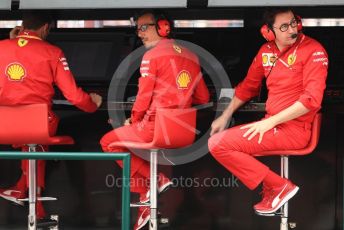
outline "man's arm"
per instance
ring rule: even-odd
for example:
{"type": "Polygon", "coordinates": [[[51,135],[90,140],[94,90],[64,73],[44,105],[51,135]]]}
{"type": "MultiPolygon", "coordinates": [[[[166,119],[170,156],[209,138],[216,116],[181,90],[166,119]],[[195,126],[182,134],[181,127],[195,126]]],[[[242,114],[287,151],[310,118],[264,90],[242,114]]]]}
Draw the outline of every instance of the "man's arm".
{"type": "Polygon", "coordinates": [[[89,95],[77,86],[73,76],[70,70],[66,58],[61,50],[57,60],[51,60],[55,63],[52,63],[54,74],[54,81],[65,97],[69,101],[74,105],[80,109],[86,112],[95,112],[101,104],[102,100],[101,96],[94,93],[89,95]]]}
{"type": "Polygon", "coordinates": [[[227,124],[231,119],[235,111],[242,106],[245,102],[238,98],[239,97],[234,96],[230,103],[224,111],[220,117],[219,117],[212,123],[211,128],[210,136],[211,136],[216,133],[219,132],[223,131],[226,127],[227,124]]]}
{"type": "Polygon", "coordinates": [[[264,134],[264,133],[278,125],[285,122],[292,120],[305,114],[309,112],[309,108],[308,110],[302,103],[297,101],[292,105],[278,113],[266,119],[253,123],[246,125],[241,127],[241,129],[248,129],[243,136],[244,137],[248,137],[248,140],[250,140],[259,133],[259,135],[258,143],[260,144],[263,138],[264,134]]]}
{"type": "Polygon", "coordinates": [[[233,98],[230,103],[221,116],[214,121],[211,126],[211,130],[210,135],[220,132],[224,130],[227,124],[231,119],[235,111],[239,108],[254,96],[258,95],[261,85],[262,80],[264,77],[264,70],[262,66],[261,52],[258,52],[251,65],[245,78],[235,89],[235,94],[233,98]]]}
{"type": "Polygon", "coordinates": [[[200,74],[200,78],[199,81],[196,81],[195,84],[197,84],[193,94],[192,97],[192,103],[195,104],[204,104],[208,103],[210,98],[209,91],[206,85],[202,76],[202,74],[200,74]]]}
{"type": "Polygon", "coordinates": [[[15,27],[11,30],[9,35],[10,39],[13,39],[17,37],[19,33],[23,31],[23,27],[21,26],[17,26],[15,27]]]}
{"type": "Polygon", "coordinates": [[[135,102],[132,109],[130,122],[134,123],[143,119],[143,117],[150,106],[152,98],[155,85],[156,77],[156,68],[157,70],[155,59],[150,58],[146,53],[143,58],[141,64],[140,68],[140,72],[141,76],[140,75],[139,82],[138,87],[139,87],[135,102]]]}

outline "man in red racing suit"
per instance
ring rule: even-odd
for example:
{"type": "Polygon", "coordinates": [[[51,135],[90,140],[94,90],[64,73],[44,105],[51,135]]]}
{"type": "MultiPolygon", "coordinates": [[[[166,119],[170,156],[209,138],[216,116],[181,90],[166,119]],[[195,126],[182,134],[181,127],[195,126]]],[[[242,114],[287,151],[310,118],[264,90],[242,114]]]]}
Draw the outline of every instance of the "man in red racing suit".
{"type": "MultiPolygon", "coordinates": [[[[104,135],[100,142],[104,152],[127,152],[127,149],[118,147],[109,148],[108,145],[113,142],[118,141],[152,142],[154,133],[154,128],[155,112],[157,108],[167,107],[172,108],[188,108],[195,104],[203,104],[209,102],[209,93],[202,76],[197,56],[185,48],[179,45],[173,40],[159,36],[154,25],[155,21],[155,17],[150,13],[146,13],[139,17],[137,22],[138,30],[138,35],[141,39],[146,47],[150,48],[143,57],[140,68],[141,77],[139,79],[138,93],[131,114],[131,118],[127,120],[124,126],[113,130],[104,135]]],[[[148,183],[141,183],[150,177],[150,170],[149,163],[134,154],[131,154],[131,191],[140,194],[140,202],[149,202],[149,188],[148,183]]],[[[140,229],[148,222],[150,215],[149,207],[140,207],[138,216],[138,220],[134,228],[136,230],[140,229]]],[[[161,192],[173,183],[161,172],[158,179],[158,192],[161,192]]],[[[119,160],[117,163],[122,166],[122,164],[119,160]]]]}
{"type": "Polygon", "coordinates": [[[257,153],[268,150],[285,150],[305,148],[310,139],[310,131],[314,116],[320,108],[324,92],[328,66],[328,58],[325,49],[315,40],[297,31],[297,21],[291,9],[272,9],[266,12],[266,22],[275,35],[275,40],[264,44],[260,49],[249,69],[246,78],[235,89],[235,96],[222,115],[213,122],[209,147],[210,152],[222,165],[236,176],[252,191],[263,181],[263,200],[254,206],[256,212],[264,214],[273,213],[297,193],[298,187],[288,180],[282,178],[253,156],[257,153]],[[248,124],[231,128],[224,131],[225,125],[235,111],[251,98],[258,95],[261,83],[265,76],[268,90],[268,98],[266,102],[266,115],[262,120],[248,124]]]}
{"type": "MultiPolygon", "coordinates": [[[[86,93],[80,88],[76,84],[65,57],[61,49],[44,41],[48,34],[51,21],[50,17],[42,13],[36,13],[32,12],[25,15],[23,21],[23,27],[17,27],[11,31],[10,39],[0,41],[0,49],[2,54],[0,58],[0,105],[20,105],[40,103],[45,103],[50,107],[49,116],[49,132],[51,136],[55,135],[59,119],[51,110],[54,91],[53,85],[56,85],[70,102],[85,112],[95,112],[100,105],[102,100],[99,95],[92,93],[90,95],[86,93]]],[[[4,198],[20,204],[23,202],[16,200],[26,196],[28,185],[28,160],[22,160],[22,176],[14,187],[0,190],[0,196],[4,198]]],[[[38,171],[37,188],[37,194],[39,197],[45,186],[45,161],[39,160],[37,166],[38,171]]],[[[37,218],[42,219],[46,215],[43,207],[41,201],[37,201],[37,218]]],[[[41,146],[41,151],[47,151],[47,146],[41,146]]],[[[22,147],[22,151],[28,151],[27,147],[22,147]]]]}

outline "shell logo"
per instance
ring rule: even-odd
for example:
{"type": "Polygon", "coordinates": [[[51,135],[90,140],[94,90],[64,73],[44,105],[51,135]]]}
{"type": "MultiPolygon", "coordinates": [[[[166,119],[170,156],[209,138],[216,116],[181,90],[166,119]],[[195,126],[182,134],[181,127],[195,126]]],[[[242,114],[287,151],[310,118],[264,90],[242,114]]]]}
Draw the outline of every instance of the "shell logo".
{"type": "Polygon", "coordinates": [[[263,55],[262,58],[263,65],[266,65],[268,61],[268,56],[267,55],[263,55]]]}
{"type": "Polygon", "coordinates": [[[184,70],[180,72],[177,77],[177,84],[179,89],[186,89],[188,88],[191,81],[191,76],[189,72],[184,70]]]}
{"type": "Polygon", "coordinates": [[[12,63],[7,66],[5,74],[7,75],[9,80],[16,81],[22,81],[23,79],[26,75],[26,71],[24,67],[19,63],[12,63]]]}

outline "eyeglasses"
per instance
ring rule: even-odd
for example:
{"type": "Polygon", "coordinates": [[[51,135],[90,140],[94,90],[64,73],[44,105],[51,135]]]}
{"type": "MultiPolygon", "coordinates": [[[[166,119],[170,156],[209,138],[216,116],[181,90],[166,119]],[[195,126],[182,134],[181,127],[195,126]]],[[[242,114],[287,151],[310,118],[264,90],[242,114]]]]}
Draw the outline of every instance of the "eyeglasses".
{"type": "MultiPolygon", "coordinates": [[[[288,24],[289,23],[282,24],[279,28],[280,31],[282,32],[286,32],[289,28],[290,25],[293,29],[294,28],[297,26],[298,22],[296,19],[292,19],[290,23],[288,24]]],[[[273,27],[276,28],[278,27],[273,27]]]]}
{"type": "Polygon", "coordinates": [[[139,31],[144,32],[148,29],[149,26],[153,26],[156,24],[152,23],[148,23],[150,24],[144,24],[140,26],[142,27],[138,27],[136,30],[137,34],[139,31]]]}

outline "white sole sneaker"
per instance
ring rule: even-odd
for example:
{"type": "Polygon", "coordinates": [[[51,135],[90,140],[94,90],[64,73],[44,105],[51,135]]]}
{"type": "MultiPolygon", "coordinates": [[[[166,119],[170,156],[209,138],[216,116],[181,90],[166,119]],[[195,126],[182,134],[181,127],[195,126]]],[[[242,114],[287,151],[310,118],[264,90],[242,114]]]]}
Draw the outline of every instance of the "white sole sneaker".
{"type": "Polygon", "coordinates": [[[169,187],[173,185],[173,182],[172,181],[168,181],[170,182],[166,183],[160,187],[158,188],[158,192],[161,193],[166,191],[169,187]]]}
{"type": "MultiPolygon", "coordinates": [[[[158,194],[165,192],[167,190],[168,190],[169,187],[173,185],[172,181],[168,181],[170,182],[166,183],[160,187],[158,187],[158,194]]],[[[147,191],[146,195],[146,199],[142,200],[139,201],[139,204],[144,204],[149,203],[150,199],[150,191],[151,190],[147,191]]]]}
{"type": "Polygon", "coordinates": [[[21,206],[24,206],[24,202],[18,200],[18,199],[11,196],[7,196],[3,194],[0,194],[0,198],[1,197],[7,200],[15,203],[21,206]]]}
{"type": "Polygon", "coordinates": [[[270,214],[274,213],[280,208],[287,202],[298,192],[299,188],[298,186],[294,186],[296,187],[286,195],[279,203],[276,207],[267,211],[255,210],[259,215],[259,213],[264,214],[270,214]]]}
{"type": "MultiPolygon", "coordinates": [[[[147,224],[150,219],[150,213],[144,218],[142,218],[143,213],[142,213],[138,220],[137,226],[134,227],[134,230],[138,230],[142,228],[147,225],[147,224]]],[[[144,210],[147,211],[151,211],[148,209],[144,210]]]]}

